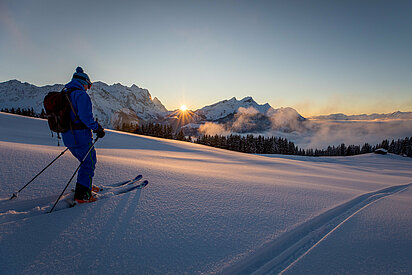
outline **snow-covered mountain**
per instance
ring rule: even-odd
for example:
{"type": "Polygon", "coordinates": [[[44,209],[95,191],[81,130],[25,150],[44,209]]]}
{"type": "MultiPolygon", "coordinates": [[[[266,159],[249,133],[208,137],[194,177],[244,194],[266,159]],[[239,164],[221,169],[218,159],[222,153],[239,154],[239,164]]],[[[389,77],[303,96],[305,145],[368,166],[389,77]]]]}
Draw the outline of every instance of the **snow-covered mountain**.
{"type": "MultiPolygon", "coordinates": [[[[158,98],[152,98],[148,90],[140,88],[135,85],[128,87],[120,84],[108,85],[102,82],[95,82],[92,89],[88,92],[93,103],[93,111],[95,116],[105,128],[132,130],[138,123],[152,122],[172,125],[177,132],[181,128],[186,135],[208,134],[212,135],[216,134],[227,135],[233,133],[250,133],[283,136],[297,143],[303,137],[313,136],[330,130],[340,136],[345,137],[345,142],[349,142],[348,133],[353,133],[354,137],[359,135],[359,131],[370,133],[378,135],[370,141],[365,139],[350,141],[355,143],[370,142],[377,142],[385,138],[395,138],[404,137],[411,127],[412,112],[396,112],[387,114],[355,115],[334,114],[326,116],[318,116],[306,119],[294,109],[289,107],[283,108],[274,108],[267,104],[258,104],[251,96],[238,100],[234,97],[228,100],[224,100],[204,107],[193,112],[182,113],[178,110],[168,112],[158,98]],[[341,123],[349,120],[353,121],[386,120],[395,122],[390,125],[392,131],[383,135],[382,124],[372,128],[372,124],[367,127],[358,125],[349,129],[341,124],[337,125],[327,123],[341,123]],[[396,128],[402,131],[392,130],[396,128]],[[398,133],[394,137],[392,133],[398,133]],[[400,125],[401,121],[406,123],[400,125]]],[[[43,106],[43,98],[48,92],[61,90],[64,85],[58,84],[40,87],[15,80],[0,83],[0,109],[7,108],[33,108],[36,113],[40,113],[43,106]]],[[[316,146],[331,145],[321,143],[316,146]]],[[[337,138],[336,143],[344,141],[337,138]]]]}
{"type": "MultiPolygon", "coordinates": [[[[132,123],[139,123],[136,120],[150,121],[159,119],[157,118],[167,111],[158,98],[152,99],[151,95],[147,89],[140,88],[135,85],[128,87],[120,84],[108,85],[102,82],[94,82],[92,88],[88,93],[93,103],[93,114],[104,127],[115,128],[120,122],[118,118],[132,123]],[[121,111],[121,116],[118,115],[121,111]]],[[[0,83],[0,108],[33,108],[36,113],[40,113],[43,107],[43,100],[45,95],[51,91],[59,91],[65,86],[61,84],[49,85],[40,87],[27,83],[23,83],[17,80],[11,80],[6,82],[0,83]]]]}
{"type": "Polygon", "coordinates": [[[241,100],[238,100],[234,97],[229,100],[224,100],[219,102],[202,108],[194,112],[197,114],[197,115],[208,121],[216,121],[222,119],[226,117],[234,114],[238,112],[239,108],[244,108],[248,109],[252,107],[252,108],[256,110],[262,114],[266,114],[271,107],[268,103],[264,104],[265,105],[260,105],[254,101],[252,97],[246,97],[241,100]]]}
{"type": "Polygon", "coordinates": [[[236,133],[260,133],[275,129],[284,132],[291,132],[303,128],[302,124],[306,119],[299,114],[295,109],[289,107],[274,109],[267,103],[261,105],[255,102],[252,97],[246,97],[240,100],[234,98],[218,102],[195,111],[196,116],[192,123],[184,128],[186,133],[194,133],[193,128],[199,128],[201,133],[210,134],[216,133],[216,126],[222,130],[221,133],[224,134],[235,132],[236,133]],[[209,131],[212,122],[215,126],[212,125],[213,130],[209,131]]]}
{"type": "Polygon", "coordinates": [[[60,91],[64,86],[60,84],[50,85],[40,87],[27,83],[28,82],[23,83],[17,80],[12,80],[0,83],[0,109],[7,108],[9,109],[14,108],[23,108],[21,109],[33,108],[36,113],[40,113],[43,107],[43,100],[46,94],[52,91],[60,91]]]}
{"type": "MultiPolygon", "coordinates": [[[[238,100],[234,97],[228,100],[224,100],[197,110],[183,122],[175,112],[168,112],[158,98],[152,98],[148,90],[140,88],[135,85],[128,87],[120,84],[108,85],[102,82],[95,82],[88,93],[93,103],[93,114],[104,127],[118,129],[124,126],[134,126],[142,122],[148,122],[167,123],[171,125],[175,125],[177,129],[187,124],[195,123],[195,128],[207,122],[219,123],[232,130],[244,133],[266,131],[274,125],[286,131],[291,131],[291,126],[305,120],[297,111],[291,108],[284,108],[274,109],[268,103],[261,105],[255,102],[251,96],[238,100]]],[[[0,108],[33,108],[36,113],[40,113],[43,107],[43,98],[48,92],[61,90],[64,86],[60,84],[51,85],[40,87],[27,83],[23,83],[17,80],[11,80],[0,84],[0,108]]]]}
{"type": "Polygon", "coordinates": [[[353,115],[346,115],[342,113],[339,113],[327,115],[314,116],[312,119],[323,120],[375,120],[380,119],[378,120],[393,119],[412,119],[412,112],[403,112],[397,111],[397,112],[382,114],[378,114],[376,113],[368,115],[367,114],[353,115]]]}
{"type": "Polygon", "coordinates": [[[123,116],[129,115],[128,119],[133,121],[133,117],[137,117],[139,120],[148,121],[156,120],[166,112],[168,111],[163,105],[158,98],[152,99],[151,95],[147,89],[142,89],[135,85],[128,87],[120,84],[108,85],[102,82],[94,82],[91,90],[89,93],[91,99],[93,103],[93,111],[96,117],[106,125],[109,125],[115,128],[117,122],[113,116],[115,114],[122,110],[123,116]]]}

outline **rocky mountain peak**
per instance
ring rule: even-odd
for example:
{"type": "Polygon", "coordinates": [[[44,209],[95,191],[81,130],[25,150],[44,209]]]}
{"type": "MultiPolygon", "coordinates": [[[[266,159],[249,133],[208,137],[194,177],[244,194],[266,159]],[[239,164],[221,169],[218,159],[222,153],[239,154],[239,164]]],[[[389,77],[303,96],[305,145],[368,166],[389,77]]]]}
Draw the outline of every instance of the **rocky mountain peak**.
{"type": "MultiPolygon", "coordinates": [[[[96,81],[88,92],[93,104],[93,114],[104,127],[113,128],[112,121],[112,116],[120,110],[131,110],[127,113],[123,111],[122,114],[129,114],[134,111],[133,117],[135,116],[142,121],[149,121],[156,120],[166,109],[159,99],[153,100],[148,90],[140,88],[136,85],[128,87],[118,83],[110,85],[100,81],[96,81]]],[[[43,99],[48,92],[55,91],[59,91],[65,86],[62,84],[49,85],[40,87],[27,83],[23,83],[17,80],[11,80],[6,82],[0,83],[0,108],[33,108],[36,113],[41,113],[43,106],[43,99]]]]}

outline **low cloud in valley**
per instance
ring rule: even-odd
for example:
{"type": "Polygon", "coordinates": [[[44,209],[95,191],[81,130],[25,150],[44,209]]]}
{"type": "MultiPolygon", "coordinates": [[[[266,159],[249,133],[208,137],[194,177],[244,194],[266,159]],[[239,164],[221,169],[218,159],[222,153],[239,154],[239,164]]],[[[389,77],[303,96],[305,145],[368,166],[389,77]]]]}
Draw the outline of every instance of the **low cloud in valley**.
{"type": "Polygon", "coordinates": [[[218,123],[208,122],[200,126],[199,131],[202,134],[214,135],[247,134],[282,137],[294,142],[298,146],[303,149],[312,148],[324,149],[328,146],[337,146],[344,142],[347,145],[362,145],[365,143],[375,145],[385,139],[395,139],[408,137],[412,136],[412,119],[350,120],[322,120],[310,119],[304,120],[294,109],[290,108],[270,109],[265,116],[252,107],[248,108],[240,108],[232,120],[224,123],[218,123]]]}

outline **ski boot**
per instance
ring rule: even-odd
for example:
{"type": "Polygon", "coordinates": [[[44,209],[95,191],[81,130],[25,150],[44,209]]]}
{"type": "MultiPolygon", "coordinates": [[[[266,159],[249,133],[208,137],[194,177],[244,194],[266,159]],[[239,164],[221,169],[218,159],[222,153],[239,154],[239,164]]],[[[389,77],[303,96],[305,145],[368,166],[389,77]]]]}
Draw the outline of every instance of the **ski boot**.
{"type": "Polygon", "coordinates": [[[78,203],[88,203],[93,202],[97,200],[92,194],[92,190],[83,185],[76,183],[76,187],[74,196],[74,200],[78,203]]]}

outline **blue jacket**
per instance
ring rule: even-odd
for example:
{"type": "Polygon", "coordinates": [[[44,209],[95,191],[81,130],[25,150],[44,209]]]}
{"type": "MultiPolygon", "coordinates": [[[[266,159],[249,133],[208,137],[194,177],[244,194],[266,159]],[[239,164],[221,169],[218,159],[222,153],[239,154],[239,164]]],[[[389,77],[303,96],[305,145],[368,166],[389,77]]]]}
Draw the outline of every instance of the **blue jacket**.
{"type": "MultiPolygon", "coordinates": [[[[98,130],[98,123],[94,119],[92,111],[92,103],[90,98],[83,86],[78,80],[74,79],[64,86],[67,88],[73,90],[70,95],[70,99],[72,103],[74,109],[80,120],[89,129],[74,130],[70,130],[64,133],[62,133],[63,141],[67,147],[75,147],[90,143],[92,139],[92,135],[91,130],[98,130]]],[[[73,112],[71,112],[72,121],[75,121],[75,116],[73,112]]]]}

